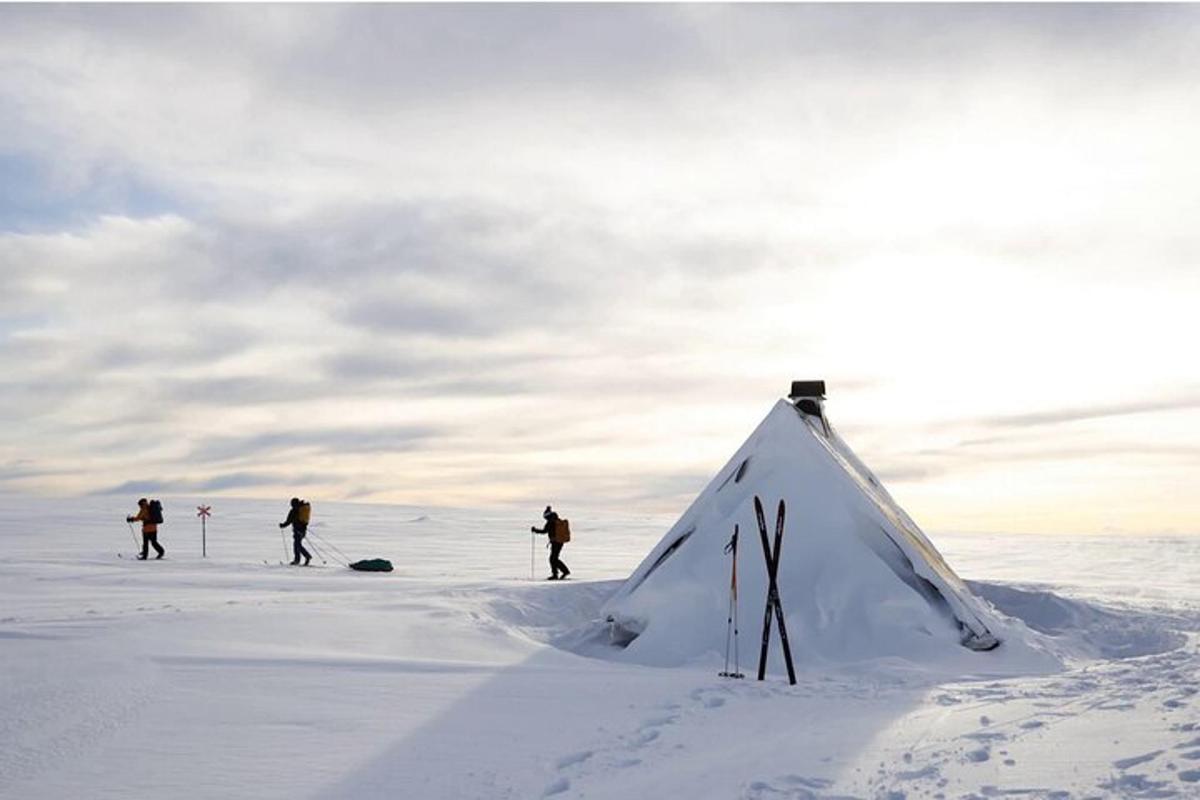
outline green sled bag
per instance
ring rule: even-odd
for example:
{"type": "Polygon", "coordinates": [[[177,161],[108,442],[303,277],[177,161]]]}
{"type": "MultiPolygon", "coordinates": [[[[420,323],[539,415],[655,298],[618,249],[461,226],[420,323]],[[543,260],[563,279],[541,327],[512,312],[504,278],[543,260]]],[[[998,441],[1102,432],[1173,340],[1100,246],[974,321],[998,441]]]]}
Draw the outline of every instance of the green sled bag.
{"type": "Polygon", "coordinates": [[[352,570],[371,572],[389,572],[393,571],[393,565],[389,560],[376,558],[361,560],[348,565],[352,570]]]}

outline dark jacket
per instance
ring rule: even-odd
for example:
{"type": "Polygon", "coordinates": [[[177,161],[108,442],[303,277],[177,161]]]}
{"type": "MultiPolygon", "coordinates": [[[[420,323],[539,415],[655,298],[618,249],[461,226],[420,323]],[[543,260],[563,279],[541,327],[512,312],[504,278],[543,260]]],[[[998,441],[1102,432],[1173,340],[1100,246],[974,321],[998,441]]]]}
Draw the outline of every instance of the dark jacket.
{"type": "Polygon", "coordinates": [[[289,526],[293,527],[293,533],[300,534],[306,533],[307,524],[298,521],[299,505],[291,508],[287,517],[280,527],[285,528],[289,526]]]}
{"type": "Polygon", "coordinates": [[[551,511],[549,515],[545,517],[545,524],[542,529],[534,528],[530,529],[535,533],[544,534],[550,534],[554,531],[555,526],[559,519],[559,515],[555,512],[551,511]]]}

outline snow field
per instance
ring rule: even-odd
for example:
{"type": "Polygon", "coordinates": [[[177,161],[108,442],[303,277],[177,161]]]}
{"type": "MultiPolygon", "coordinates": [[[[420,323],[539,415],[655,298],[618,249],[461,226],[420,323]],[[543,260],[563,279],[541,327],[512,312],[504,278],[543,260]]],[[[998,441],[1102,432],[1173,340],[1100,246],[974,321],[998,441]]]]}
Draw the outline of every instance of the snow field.
{"type": "MultiPolygon", "coordinates": [[[[114,557],[133,548],[122,520],[128,504],[102,498],[52,502],[4,497],[0,510],[0,797],[628,798],[645,796],[735,798],[1200,797],[1200,712],[1195,697],[1200,593],[1193,540],[1185,537],[1140,541],[1109,537],[935,537],[939,549],[1008,625],[1022,626],[1062,667],[1023,675],[984,653],[968,653],[960,664],[893,655],[832,663],[809,657],[802,636],[792,633],[800,683],[790,688],[774,664],[767,682],[719,680],[722,653],[716,648],[669,669],[629,663],[627,652],[597,645],[600,609],[671,521],[582,515],[565,508],[577,536],[564,555],[579,579],[559,584],[529,581],[529,528],[538,514],[314,504],[314,527],[354,557],[383,556],[397,563],[391,576],[283,567],[278,528],[286,503],[220,501],[210,531],[210,559],[202,561],[189,499],[167,499],[166,561],[142,563],[114,557]]],[[[763,597],[745,596],[742,614],[742,668],[752,674],[763,597]]],[[[785,604],[804,588],[782,583],[785,604]]],[[[537,549],[537,578],[543,577],[545,551],[537,549]]],[[[723,609],[712,624],[723,644],[723,609]]]]}

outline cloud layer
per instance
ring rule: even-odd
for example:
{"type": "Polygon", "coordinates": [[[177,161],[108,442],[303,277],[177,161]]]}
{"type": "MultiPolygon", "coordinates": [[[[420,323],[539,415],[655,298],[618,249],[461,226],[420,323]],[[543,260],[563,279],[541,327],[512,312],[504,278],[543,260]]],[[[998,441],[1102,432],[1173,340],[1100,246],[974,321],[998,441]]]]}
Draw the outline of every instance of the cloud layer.
{"type": "Polygon", "coordinates": [[[1184,479],[1200,447],[1189,345],[1196,341],[1197,258],[1200,11],[1184,6],[475,6],[6,6],[0,12],[0,407],[0,487],[24,491],[226,491],[274,496],[302,484],[311,495],[458,504],[568,502],[674,510],[699,488],[794,378],[826,377],[835,421],[924,523],[969,529],[1200,530],[1200,504],[1184,479]]]}

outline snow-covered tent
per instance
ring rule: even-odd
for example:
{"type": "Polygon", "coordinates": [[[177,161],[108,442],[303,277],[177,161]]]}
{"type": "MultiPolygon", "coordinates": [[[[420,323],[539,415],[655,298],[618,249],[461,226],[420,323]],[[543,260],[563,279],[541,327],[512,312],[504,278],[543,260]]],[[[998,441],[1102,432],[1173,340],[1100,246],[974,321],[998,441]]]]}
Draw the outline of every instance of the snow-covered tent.
{"type": "Polygon", "coordinates": [[[787,513],[777,580],[793,653],[800,662],[844,661],[888,656],[909,657],[962,647],[981,652],[997,647],[1002,626],[988,606],[973,595],[914,522],[832,428],[824,414],[824,382],[794,383],[790,400],[780,401],[603,608],[612,642],[626,647],[632,659],[669,665],[704,656],[723,647],[729,594],[729,557],[723,550],[737,524],[741,528],[738,569],[743,653],[756,648],[767,587],[767,574],[752,499],[761,496],[773,537],[776,503],[786,500],[787,513]]]}

